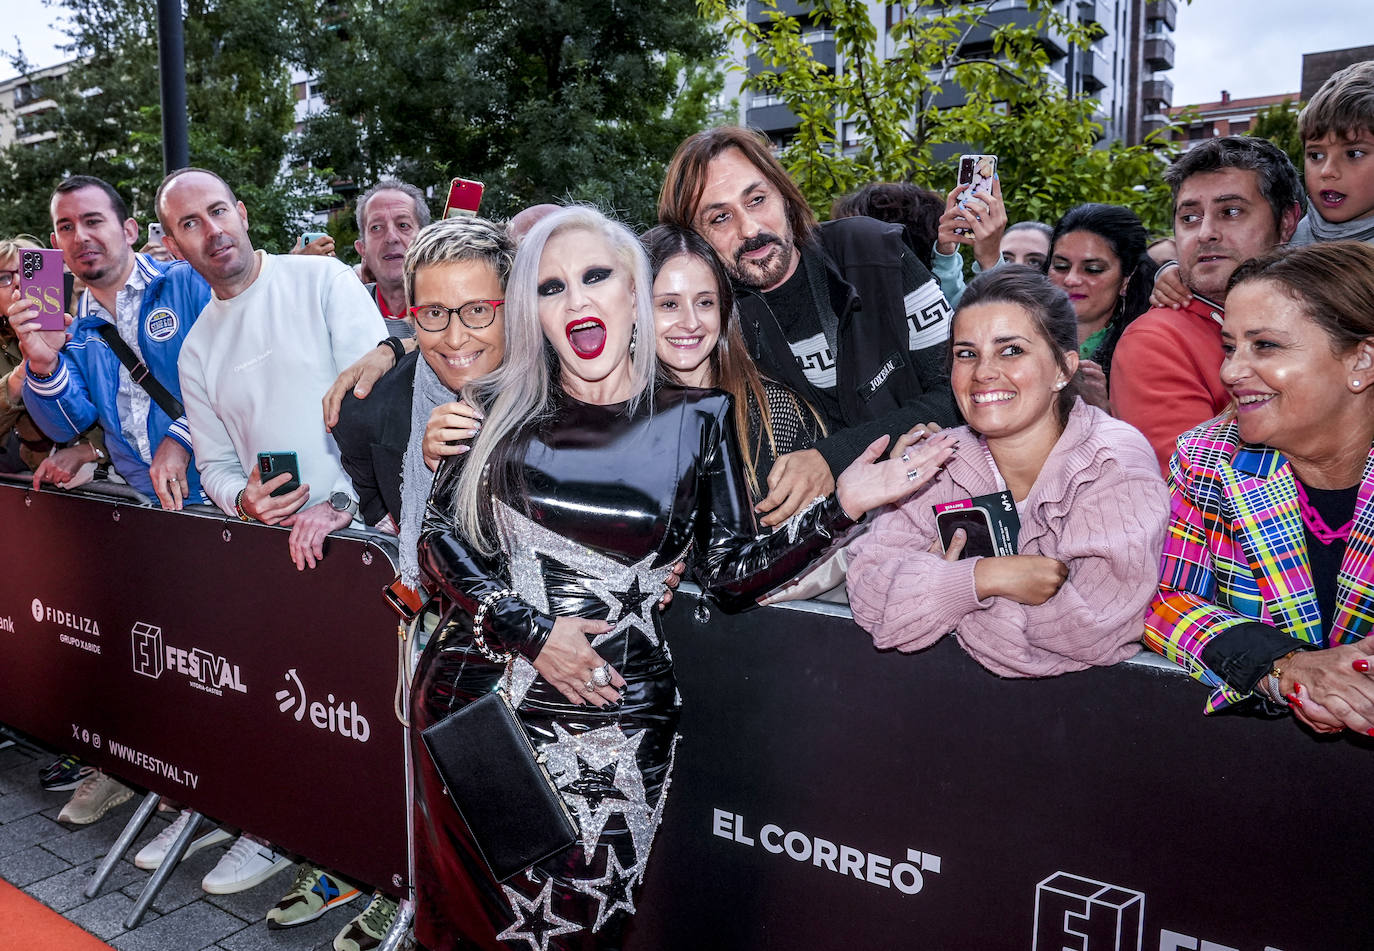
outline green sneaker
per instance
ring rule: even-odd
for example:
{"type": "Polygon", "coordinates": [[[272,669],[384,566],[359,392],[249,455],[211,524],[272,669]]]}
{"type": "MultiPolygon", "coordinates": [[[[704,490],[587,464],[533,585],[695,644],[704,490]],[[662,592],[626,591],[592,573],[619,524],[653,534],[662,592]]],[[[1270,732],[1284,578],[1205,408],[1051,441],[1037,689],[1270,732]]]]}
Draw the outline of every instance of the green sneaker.
{"type": "Polygon", "coordinates": [[[334,938],[333,947],[336,951],[369,951],[379,946],[389,930],[396,916],[398,909],[398,903],[378,892],[363,912],[350,921],[346,927],[334,938]]]}
{"type": "Polygon", "coordinates": [[[269,929],[280,929],[293,927],[315,920],[332,908],[349,902],[361,894],[357,888],[343,880],[317,867],[303,863],[298,869],[293,886],[265,916],[269,929]]]}

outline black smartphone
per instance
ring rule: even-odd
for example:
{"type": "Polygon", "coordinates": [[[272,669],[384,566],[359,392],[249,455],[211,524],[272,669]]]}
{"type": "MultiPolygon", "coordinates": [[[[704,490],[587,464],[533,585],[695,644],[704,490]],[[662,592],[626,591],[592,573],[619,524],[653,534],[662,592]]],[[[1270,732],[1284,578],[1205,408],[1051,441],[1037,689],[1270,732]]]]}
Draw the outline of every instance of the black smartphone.
{"type": "Polygon", "coordinates": [[[992,557],[996,555],[993,544],[991,526],[987,513],[982,508],[973,508],[949,510],[937,514],[937,525],[943,549],[947,552],[956,530],[963,529],[966,535],[965,543],[960,555],[960,559],[979,556],[992,557]]]}
{"type": "Polygon", "coordinates": [[[277,497],[290,493],[301,486],[296,452],[259,452],[258,459],[261,482],[265,483],[285,472],[292,476],[287,482],[270,493],[271,497],[277,497]]]}

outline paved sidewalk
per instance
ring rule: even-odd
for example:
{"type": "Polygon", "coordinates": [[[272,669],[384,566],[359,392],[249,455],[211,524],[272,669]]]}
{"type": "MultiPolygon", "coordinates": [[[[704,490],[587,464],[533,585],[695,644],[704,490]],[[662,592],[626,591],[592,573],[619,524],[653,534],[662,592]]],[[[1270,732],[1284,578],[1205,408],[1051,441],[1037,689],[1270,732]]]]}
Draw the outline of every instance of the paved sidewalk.
{"type": "Polygon", "coordinates": [[[37,772],[50,761],[16,745],[0,750],[0,876],[120,951],[260,951],[331,951],[334,935],[367,905],[367,894],[311,923],[288,930],[270,931],[263,914],[292,884],[293,869],[285,870],[257,887],[235,895],[211,896],[200,890],[200,878],[214,866],[229,843],[202,850],[186,859],[167,883],[138,928],[127,932],[122,925],[150,874],[133,866],[131,857],[175,816],[157,812],[112,874],[98,897],[86,900],[82,891],[93,871],[133,813],[141,797],[136,796],[92,825],[75,828],[55,821],[71,792],[46,792],[38,785],[37,772]]]}

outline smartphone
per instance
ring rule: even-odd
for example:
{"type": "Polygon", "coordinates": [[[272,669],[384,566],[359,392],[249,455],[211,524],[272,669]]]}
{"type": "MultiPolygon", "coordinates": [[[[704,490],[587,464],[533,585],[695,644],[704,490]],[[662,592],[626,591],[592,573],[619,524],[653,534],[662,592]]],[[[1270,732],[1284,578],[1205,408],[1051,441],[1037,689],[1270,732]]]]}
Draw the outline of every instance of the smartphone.
{"type": "Polygon", "coordinates": [[[148,242],[152,243],[163,244],[164,231],[161,225],[158,221],[149,222],[148,229],[148,242]]]}
{"type": "Polygon", "coordinates": [[[304,248],[314,241],[328,236],[326,232],[305,232],[300,236],[299,243],[299,247],[304,248]]]}
{"type": "Polygon", "coordinates": [[[265,483],[285,472],[291,473],[291,477],[287,482],[270,493],[271,497],[277,497],[290,493],[301,486],[296,452],[260,452],[257,456],[261,482],[265,483]]]}
{"type": "Polygon", "coordinates": [[[62,254],[61,250],[37,249],[20,249],[19,291],[23,297],[31,299],[37,304],[39,312],[38,325],[41,330],[58,331],[65,329],[64,308],[66,297],[62,254]]]}
{"type": "Polygon", "coordinates": [[[963,186],[971,186],[972,194],[991,194],[998,160],[995,154],[965,154],[960,157],[959,164],[958,185],[963,186]]]}
{"type": "Polygon", "coordinates": [[[446,218],[462,215],[473,216],[477,215],[484,190],[484,183],[458,178],[451,180],[450,188],[443,215],[446,218]]]}
{"type": "Polygon", "coordinates": [[[936,521],[943,549],[947,551],[957,530],[964,529],[966,536],[965,543],[960,555],[960,560],[971,557],[995,557],[991,526],[987,512],[980,508],[966,508],[945,511],[937,514],[936,521]]]}

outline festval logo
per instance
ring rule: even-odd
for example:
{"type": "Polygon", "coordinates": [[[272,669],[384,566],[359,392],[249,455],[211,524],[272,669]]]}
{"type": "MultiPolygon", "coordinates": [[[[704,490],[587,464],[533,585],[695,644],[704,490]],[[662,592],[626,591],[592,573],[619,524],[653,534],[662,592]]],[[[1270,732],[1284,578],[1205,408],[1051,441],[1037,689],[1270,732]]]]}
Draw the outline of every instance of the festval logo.
{"type": "Polygon", "coordinates": [[[41,600],[37,598],[32,600],[31,611],[33,617],[36,622],[42,622],[44,615],[44,609],[41,600]]]}

